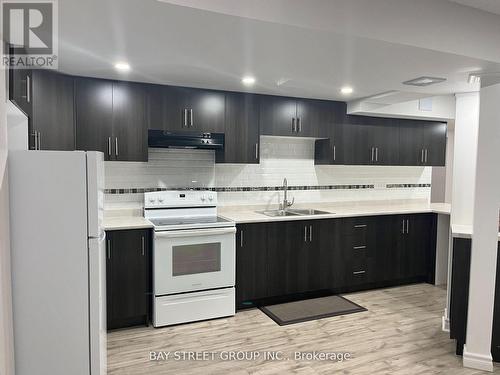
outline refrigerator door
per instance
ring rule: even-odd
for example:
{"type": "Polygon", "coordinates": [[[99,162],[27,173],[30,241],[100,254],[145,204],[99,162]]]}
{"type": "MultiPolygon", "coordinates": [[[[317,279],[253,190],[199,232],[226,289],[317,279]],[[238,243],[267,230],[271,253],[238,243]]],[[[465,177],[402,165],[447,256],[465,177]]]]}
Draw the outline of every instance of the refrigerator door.
{"type": "Polygon", "coordinates": [[[104,205],[104,154],[101,152],[91,151],[86,153],[87,161],[87,189],[88,211],[88,236],[92,238],[98,238],[102,236],[102,225],[104,205]]]}
{"type": "Polygon", "coordinates": [[[106,338],[107,331],[106,322],[106,262],[105,237],[104,232],[101,238],[93,238],[89,239],[89,306],[90,332],[90,357],[91,375],[102,375],[106,374],[107,359],[106,361],[107,352],[106,347],[107,343],[106,338]]]}
{"type": "Polygon", "coordinates": [[[16,375],[49,374],[53,375],[88,374],[90,370],[89,349],[89,281],[86,182],[86,157],[84,152],[42,151],[11,151],[8,156],[9,166],[10,218],[13,314],[16,375]]]}

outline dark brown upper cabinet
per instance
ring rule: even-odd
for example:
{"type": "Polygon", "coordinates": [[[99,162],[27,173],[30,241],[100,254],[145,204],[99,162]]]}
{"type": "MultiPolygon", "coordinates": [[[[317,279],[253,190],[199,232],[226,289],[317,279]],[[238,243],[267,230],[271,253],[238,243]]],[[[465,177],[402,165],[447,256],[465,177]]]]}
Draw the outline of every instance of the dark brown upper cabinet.
{"type": "Polygon", "coordinates": [[[261,134],[277,136],[287,136],[326,138],[328,135],[325,131],[332,122],[335,116],[335,102],[319,100],[262,95],[260,101],[260,118],[261,134]]]}
{"type": "Polygon", "coordinates": [[[114,140],[112,132],[113,89],[113,85],[112,81],[89,78],[76,78],[75,83],[75,107],[76,129],[76,147],[78,150],[93,151],[99,151],[103,152],[105,156],[105,160],[110,160],[114,159],[114,153],[113,144],[114,140]]]}
{"type": "Polygon", "coordinates": [[[347,115],[344,127],[344,164],[351,165],[398,165],[399,161],[399,128],[397,123],[392,119],[347,115]]]}
{"type": "MultiPolygon", "coordinates": [[[[9,99],[22,111],[30,118],[32,117],[32,106],[33,108],[32,100],[33,96],[32,89],[32,70],[28,69],[18,69],[10,67],[8,71],[8,83],[9,99]]],[[[23,48],[16,48],[10,45],[6,44],[5,47],[9,51],[9,55],[14,55],[17,53],[25,53],[23,48]]]]}
{"type": "Polygon", "coordinates": [[[325,138],[315,140],[315,164],[319,165],[330,164],[344,164],[344,142],[343,137],[346,114],[346,103],[342,102],[329,102],[333,112],[323,124],[320,128],[319,134],[325,138]]]}
{"type": "Polygon", "coordinates": [[[39,69],[32,72],[32,118],[30,122],[31,127],[30,132],[31,149],[44,150],[75,150],[75,144],[74,97],[74,77],[47,70],[41,70],[39,69]]]}
{"type": "Polygon", "coordinates": [[[216,132],[224,132],[225,108],[225,93],[217,91],[191,88],[170,86],[148,85],[148,108],[150,108],[150,113],[148,123],[149,129],[159,129],[173,131],[216,132]]]}
{"type": "Polygon", "coordinates": [[[400,146],[401,150],[400,161],[400,165],[445,166],[446,158],[446,150],[447,128],[447,123],[412,120],[397,120],[400,128],[400,146]]]}
{"type": "Polygon", "coordinates": [[[101,151],[105,154],[105,160],[134,161],[147,161],[148,156],[147,141],[147,101],[146,90],[142,84],[94,79],[90,78],[77,78],[75,86],[76,120],[77,133],[76,138],[77,149],[101,151]]]}
{"type": "Polygon", "coordinates": [[[260,159],[260,151],[259,114],[259,101],[257,95],[232,92],[226,93],[225,116],[225,126],[224,131],[225,135],[224,150],[216,152],[216,163],[235,163],[258,164],[260,159]]]}

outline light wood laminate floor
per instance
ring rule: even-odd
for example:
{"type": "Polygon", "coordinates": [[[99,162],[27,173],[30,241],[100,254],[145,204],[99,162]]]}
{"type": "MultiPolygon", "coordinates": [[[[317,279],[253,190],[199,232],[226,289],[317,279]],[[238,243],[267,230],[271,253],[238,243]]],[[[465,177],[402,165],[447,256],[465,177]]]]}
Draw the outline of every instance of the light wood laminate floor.
{"type": "MultiPolygon", "coordinates": [[[[233,317],[156,329],[151,327],[135,328],[111,332],[108,336],[108,374],[114,374],[282,374],[405,374],[485,374],[481,372],[463,368],[461,358],[454,355],[455,345],[446,332],[441,332],[441,318],[445,304],[446,289],[425,284],[407,286],[356,293],[346,295],[350,300],[367,308],[367,312],[328,318],[281,327],[257,309],[240,312],[233,317]],[[224,353],[228,351],[280,351],[291,359],[276,361],[263,360],[247,361],[226,361],[219,359],[203,361],[183,360],[150,361],[150,351],[173,352],[177,351],[210,352],[224,353]],[[295,351],[300,352],[350,352],[353,358],[343,362],[294,360],[295,351]]],[[[500,375],[500,368],[495,366],[495,373],[500,375]]]]}

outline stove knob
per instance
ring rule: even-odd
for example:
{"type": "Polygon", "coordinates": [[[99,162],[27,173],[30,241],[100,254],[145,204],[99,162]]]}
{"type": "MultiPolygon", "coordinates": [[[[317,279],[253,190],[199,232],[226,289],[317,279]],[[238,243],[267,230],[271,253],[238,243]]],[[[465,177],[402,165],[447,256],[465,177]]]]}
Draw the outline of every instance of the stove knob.
{"type": "Polygon", "coordinates": [[[201,196],[201,200],[203,203],[206,199],[206,196],[204,195],[201,196]]]}
{"type": "Polygon", "coordinates": [[[163,203],[164,199],[162,198],[158,198],[158,202],[161,203],[163,203]]]}
{"type": "Polygon", "coordinates": [[[213,196],[211,195],[208,196],[209,201],[212,201],[213,200],[213,196]]]}
{"type": "Polygon", "coordinates": [[[154,198],[150,198],[149,201],[149,203],[153,204],[154,202],[155,204],[155,199],[154,198]]]}

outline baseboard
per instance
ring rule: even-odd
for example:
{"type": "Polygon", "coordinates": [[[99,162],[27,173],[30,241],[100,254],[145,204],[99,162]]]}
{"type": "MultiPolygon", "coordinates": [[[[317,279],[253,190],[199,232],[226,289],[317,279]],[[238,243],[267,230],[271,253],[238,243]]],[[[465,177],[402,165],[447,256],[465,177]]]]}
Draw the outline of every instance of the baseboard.
{"type": "Polygon", "coordinates": [[[442,331],[446,332],[450,332],[450,322],[448,317],[446,316],[442,316],[442,331]]]}
{"type": "Polygon", "coordinates": [[[486,371],[493,372],[493,363],[491,354],[486,355],[468,352],[465,344],[464,346],[463,355],[463,366],[466,367],[486,371]]]}

